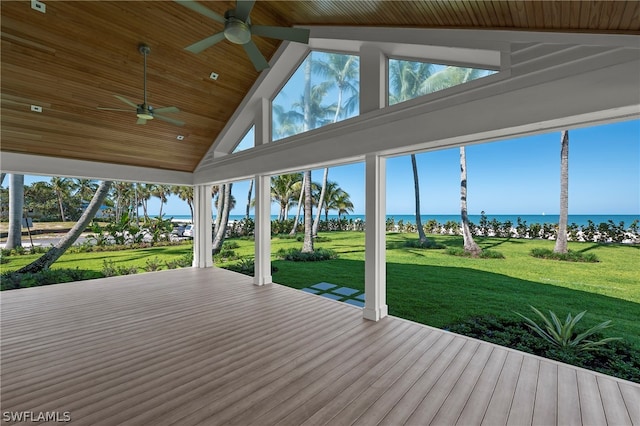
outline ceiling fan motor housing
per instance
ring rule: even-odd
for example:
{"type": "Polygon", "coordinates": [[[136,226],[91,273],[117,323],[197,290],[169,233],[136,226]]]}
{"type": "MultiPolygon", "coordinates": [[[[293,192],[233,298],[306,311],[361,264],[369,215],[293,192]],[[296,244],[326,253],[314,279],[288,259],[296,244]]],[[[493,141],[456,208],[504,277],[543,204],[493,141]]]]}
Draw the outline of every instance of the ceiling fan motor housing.
{"type": "Polygon", "coordinates": [[[136,113],[138,118],[149,120],[154,118],[153,113],[153,108],[150,106],[143,104],[139,105],[138,105],[136,113]]]}
{"type": "Polygon", "coordinates": [[[243,45],[247,43],[251,40],[251,30],[249,24],[235,17],[235,10],[228,10],[225,14],[225,24],[224,35],[226,39],[233,43],[243,45]]]}

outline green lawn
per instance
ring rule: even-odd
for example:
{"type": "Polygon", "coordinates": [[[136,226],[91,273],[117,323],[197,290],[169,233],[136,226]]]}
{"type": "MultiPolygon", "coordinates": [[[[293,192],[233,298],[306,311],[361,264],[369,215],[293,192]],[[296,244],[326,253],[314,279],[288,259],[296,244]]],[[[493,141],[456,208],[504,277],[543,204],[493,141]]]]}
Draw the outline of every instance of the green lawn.
{"type": "MultiPolygon", "coordinates": [[[[471,316],[487,314],[515,318],[514,310],[531,316],[528,305],[533,305],[544,311],[551,309],[561,316],[586,310],[585,326],[611,319],[613,326],[606,335],[621,336],[640,350],[640,247],[586,243],[570,243],[571,250],[592,252],[598,256],[600,263],[572,263],[533,258],[527,254],[533,247],[553,248],[553,241],[486,238],[476,240],[482,247],[500,251],[506,259],[476,259],[451,256],[440,250],[404,248],[404,241],[417,238],[409,234],[387,234],[387,298],[390,314],[438,327],[453,323],[471,316]]],[[[278,270],[273,276],[275,282],[296,288],[302,288],[323,281],[364,290],[364,232],[335,232],[320,234],[329,240],[316,243],[317,247],[331,248],[339,253],[339,259],[314,263],[294,263],[273,259],[278,270]]],[[[144,268],[146,258],[157,256],[164,260],[178,259],[191,251],[190,245],[112,252],[72,254],[63,256],[53,267],[101,270],[105,259],[114,261],[116,265],[134,265],[144,268]]],[[[2,265],[2,272],[17,269],[37,256],[11,256],[9,263],[2,265]]],[[[281,248],[301,247],[301,241],[273,237],[272,253],[281,248]]],[[[253,241],[235,240],[240,246],[233,250],[241,257],[253,257],[253,241]]],[[[434,236],[436,240],[448,246],[462,246],[462,238],[457,236],[434,236]]]]}

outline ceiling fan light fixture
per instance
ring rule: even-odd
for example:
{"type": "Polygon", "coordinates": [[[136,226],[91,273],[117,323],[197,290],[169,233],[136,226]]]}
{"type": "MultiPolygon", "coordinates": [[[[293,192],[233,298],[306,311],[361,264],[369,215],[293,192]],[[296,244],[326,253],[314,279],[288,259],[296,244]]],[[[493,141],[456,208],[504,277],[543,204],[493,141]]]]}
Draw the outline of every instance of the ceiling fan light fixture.
{"type": "Polygon", "coordinates": [[[154,118],[154,117],[151,111],[147,108],[143,108],[139,107],[136,112],[137,113],[137,117],[141,119],[150,120],[154,118]]]}
{"type": "Polygon", "coordinates": [[[249,25],[242,21],[234,18],[229,18],[225,24],[224,35],[226,39],[233,43],[242,45],[248,43],[251,39],[251,33],[249,25]]]}

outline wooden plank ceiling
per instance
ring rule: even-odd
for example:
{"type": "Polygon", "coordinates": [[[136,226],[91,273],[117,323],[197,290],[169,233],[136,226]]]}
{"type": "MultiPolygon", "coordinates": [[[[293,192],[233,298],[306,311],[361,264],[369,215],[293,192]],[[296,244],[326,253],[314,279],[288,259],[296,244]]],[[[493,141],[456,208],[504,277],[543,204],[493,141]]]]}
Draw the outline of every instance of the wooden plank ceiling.
{"type": "MultiPolygon", "coordinates": [[[[181,171],[193,171],[258,76],[241,47],[224,41],[197,55],[185,51],[184,47],[222,30],[222,25],[171,1],[46,1],[46,14],[31,9],[29,1],[3,1],[1,5],[1,151],[60,157],[181,171]],[[128,108],[113,95],[122,95],[137,104],[143,101],[143,58],[137,48],[141,42],[150,46],[147,75],[148,102],[154,107],[176,106],[182,111],[168,116],[187,123],[180,127],[155,119],[144,125],[136,125],[135,113],[100,111],[97,107],[128,108]],[[30,112],[31,104],[43,106],[43,113],[30,112]],[[211,71],[220,74],[217,82],[209,79],[211,71]]],[[[632,1],[483,1],[313,1],[258,1],[251,14],[252,23],[264,25],[305,25],[410,26],[430,28],[476,28],[636,33],[640,30],[640,2],[632,1]]],[[[259,49],[268,60],[278,47],[278,40],[254,36],[259,49]]],[[[201,2],[220,15],[235,6],[234,1],[201,2]]]]}

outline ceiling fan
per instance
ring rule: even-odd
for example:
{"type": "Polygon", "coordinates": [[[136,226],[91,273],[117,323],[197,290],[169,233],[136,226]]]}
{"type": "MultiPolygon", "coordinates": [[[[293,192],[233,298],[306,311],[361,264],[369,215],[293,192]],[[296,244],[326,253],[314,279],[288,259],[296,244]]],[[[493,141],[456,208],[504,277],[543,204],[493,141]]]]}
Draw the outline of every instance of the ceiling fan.
{"type": "Polygon", "coordinates": [[[255,44],[251,39],[253,35],[308,44],[310,29],[256,25],[251,24],[249,16],[256,0],[237,0],[235,9],[225,11],[224,17],[214,12],[193,0],[173,0],[202,15],[224,24],[224,30],[191,45],[184,49],[197,54],[221,41],[226,39],[233,43],[242,45],[257,71],[261,71],[269,67],[268,63],[255,44]]]}
{"type": "Polygon", "coordinates": [[[146,76],[146,67],[147,55],[150,51],[150,47],[144,44],[140,44],[138,48],[139,52],[144,55],[144,87],[143,92],[144,98],[142,104],[136,104],[122,96],[113,95],[118,99],[134,109],[103,108],[98,106],[99,110],[130,112],[135,112],[138,118],[136,124],[146,124],[147,121],[156,118],[169,123],[179,126],[184,126],[184,122],[160,115],[162,113],[175,113],[181,111],[175,106],[159,108],[154,108],[147,103],[146,76]]]}

